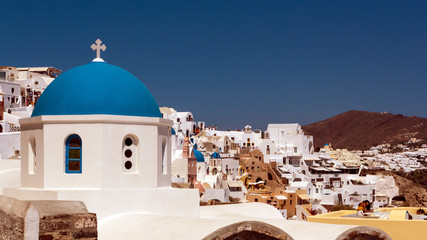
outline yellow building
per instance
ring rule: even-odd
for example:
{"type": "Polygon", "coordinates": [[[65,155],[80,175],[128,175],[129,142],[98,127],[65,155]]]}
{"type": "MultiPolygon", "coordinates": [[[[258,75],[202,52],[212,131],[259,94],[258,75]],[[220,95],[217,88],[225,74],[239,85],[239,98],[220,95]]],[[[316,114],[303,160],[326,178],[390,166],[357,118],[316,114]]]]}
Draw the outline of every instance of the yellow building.
{"type": "MultiPolygon", "coordinates": [[[[349,210],[339,211],[308,217],[307,221],[312,222],[333,224],[346,225],[353,225],[368,226],[378,228],[385,232],[394,240],[423,240],[427,239],[426,231],[427,227],[427,215],[417,214],[418,208],[382,208],[371,213],[359,214],[354,210],[349,210]]],[[[427,208],[422,210],[427,212],[427,208]]]]}

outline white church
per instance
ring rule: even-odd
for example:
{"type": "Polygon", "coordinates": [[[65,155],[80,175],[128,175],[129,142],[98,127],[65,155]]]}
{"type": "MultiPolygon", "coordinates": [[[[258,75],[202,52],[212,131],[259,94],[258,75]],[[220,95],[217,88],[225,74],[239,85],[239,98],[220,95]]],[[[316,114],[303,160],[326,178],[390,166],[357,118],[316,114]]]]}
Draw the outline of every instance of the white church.
{"type": "Polygon", "coordinates": [[[22,132],[21,139],[22,158],[21,165],[21,187],[4,189],[4,194],[18,199],[63,200],[83,200],[90,211],[96,212],[100,219],[119,213],[140,211],[158,213],[173,213],[180,216],[199,216],[198,206],[199,198],[197,190],[180,190],[171,188],[171,146],[170,142],[172,121],[162,118],[158,105],[149,91],[142,82],[126,70],[103,61],[100,57],[100,50],[106,47],[100,40],[92,46],[97,52],[97,57],[91,62],[65,72],[53,81],[40,97],[30,118],[20,119],[22,132]]]}

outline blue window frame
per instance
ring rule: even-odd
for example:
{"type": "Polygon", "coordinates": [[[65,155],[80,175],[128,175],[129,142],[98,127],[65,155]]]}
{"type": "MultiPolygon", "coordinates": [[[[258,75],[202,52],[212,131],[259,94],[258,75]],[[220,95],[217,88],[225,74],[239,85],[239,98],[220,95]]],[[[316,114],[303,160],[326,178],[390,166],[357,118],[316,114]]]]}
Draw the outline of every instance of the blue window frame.
{"type": "Polygon", "coordinates": [[[76,134],[73,134],[68,137],[66,141],[65,166],[65,172],[73,174],[74,173],[82,173],[82,141],[80,137],[76,134]]]}

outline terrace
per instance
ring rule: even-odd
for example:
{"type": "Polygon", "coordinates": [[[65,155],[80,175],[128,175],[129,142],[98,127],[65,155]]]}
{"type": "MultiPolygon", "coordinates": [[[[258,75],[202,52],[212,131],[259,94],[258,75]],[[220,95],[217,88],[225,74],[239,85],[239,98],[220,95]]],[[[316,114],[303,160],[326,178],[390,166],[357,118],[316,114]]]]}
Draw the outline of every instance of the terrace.
{"type": "Polygon", "coordinates": [[[418,240],[425,239],[425,229],[427,229],[427,216],[423,214],[417,214],[418,208],[411,208],[382,208],[370,213],[358,214],[356,210],[347,210],[332,212],[314,216],[308,216],[306,221],[313,222],[333,224],[354,225],[375,227],[380,229],[387,233],[392,239],[397,240],[411,239],[418,240]]]}

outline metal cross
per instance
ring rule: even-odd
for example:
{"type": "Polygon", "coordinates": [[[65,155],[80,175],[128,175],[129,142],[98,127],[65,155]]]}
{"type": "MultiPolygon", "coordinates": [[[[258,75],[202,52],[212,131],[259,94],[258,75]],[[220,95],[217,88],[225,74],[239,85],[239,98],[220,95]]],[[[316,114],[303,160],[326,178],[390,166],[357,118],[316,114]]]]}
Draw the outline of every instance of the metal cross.
{"type": "Polygon", "coordinates": [[[106,49],[106,45],[104,44],[101,45],[102,41],[99,39],[98,39],[95,41],[96,45],[94,44],[91,45],[92,50],[96,51],[96,58],[100,58],[100,50],[105,51],[106,49]]]}

